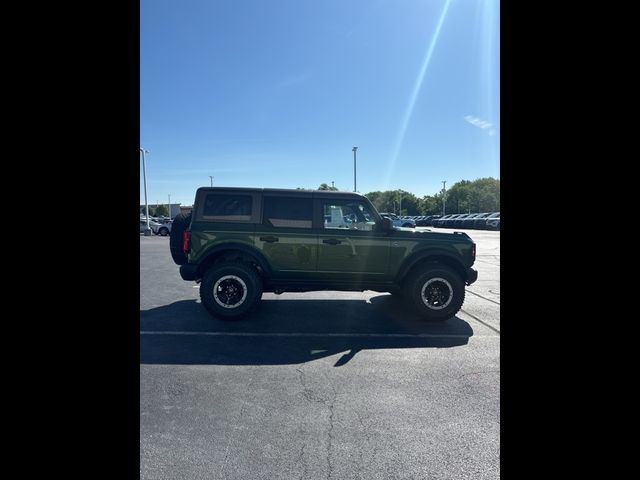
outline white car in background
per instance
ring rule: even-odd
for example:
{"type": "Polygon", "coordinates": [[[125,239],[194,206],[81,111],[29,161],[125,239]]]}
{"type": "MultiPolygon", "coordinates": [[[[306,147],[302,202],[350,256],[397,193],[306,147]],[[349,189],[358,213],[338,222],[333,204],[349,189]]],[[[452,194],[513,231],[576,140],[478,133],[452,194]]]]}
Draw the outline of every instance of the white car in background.
{"type": "Polygon", "coordinates": [[[389,218],[393,221],[393,225],[397,227],[414,228],[416,227],[416,222],[412,219],[403,219],[392,213],[380,213],[381,216],[389,218]]]}
{"type": "Polygon", "coordinates": [[[154,233],[161,236],[166,236],[170,234],[172,225],[172,220],[170,220],[164,223],[157,223],[158,227],[154,229],[154,233]]]}
{"type": "MultiPolygon", "coordinates": [[[[166,236],[170,234],[171,230],[171,223],[162,224],[157,222],[150,219],[149,222],[149,226],[154,234],[162,236],[166,236]]],[[[144,217],[140,217],[140,232],[143,232],[146,227],[146,220],[144,217]]]]}

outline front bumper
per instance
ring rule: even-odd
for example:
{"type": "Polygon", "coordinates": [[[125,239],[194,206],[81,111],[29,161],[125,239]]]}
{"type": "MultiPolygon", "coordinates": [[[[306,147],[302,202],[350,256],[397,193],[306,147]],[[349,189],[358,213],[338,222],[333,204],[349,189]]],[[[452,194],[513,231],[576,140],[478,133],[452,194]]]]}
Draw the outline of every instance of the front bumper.
{"type": "Polygon", "coordinates": [[[466,285],[470,285],[474,283],[477,279],[478,277],[478,273],[475,269],[471,268],[470,268],[468,269],[467,270],[467,276],[466,285]]]}
{"type": "Polygon", "coordinates": [[[181,265],[179,269],[180,274],[183,280],[190,281],[196,280],[197,270],[197,265],[186,263],[188,264],[181,265]]]}

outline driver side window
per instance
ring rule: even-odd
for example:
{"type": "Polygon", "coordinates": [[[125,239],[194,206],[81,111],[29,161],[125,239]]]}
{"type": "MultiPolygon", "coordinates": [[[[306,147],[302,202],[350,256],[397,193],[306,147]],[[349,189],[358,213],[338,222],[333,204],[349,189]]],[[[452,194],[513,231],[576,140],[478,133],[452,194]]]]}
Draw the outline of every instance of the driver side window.
{"type": "Polygon", "coordinates": [[[344,229],[364,231],[372,231],[375,227],[375,218],[370,211],[368,206],[361,202],[328,202],[323,205],[324,221],[324,229],[344,229]]]}

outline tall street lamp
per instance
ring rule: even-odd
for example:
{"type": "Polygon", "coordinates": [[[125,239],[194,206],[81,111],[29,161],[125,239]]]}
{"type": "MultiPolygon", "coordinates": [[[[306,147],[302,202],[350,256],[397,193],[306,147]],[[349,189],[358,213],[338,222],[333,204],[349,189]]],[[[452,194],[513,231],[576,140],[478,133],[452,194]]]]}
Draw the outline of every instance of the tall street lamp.
{"type": "Polygon", "coordinates": [[[212,188],[213,184],[213,176],[210,176],[211,186],[212,188]]]}
{"type": "Polygon", "coordinates": [[[356,183],[356,152],[358,148],[357,146],[354,146],[352,149],[354,156],[354,192],[358,191],[357,190],[356,183]]]}
{"type": "Polygon", "coordinates": [[[170,200],[171,194],[168,194],[168,213],[169,211],[168,216],[170,220],[171,218],[171,204],[170,200]]]}
{"type": "Polygon", "coordinates": [[[446,181],[442,181],[443,185],[443,191],[442,189],[443,197],[443,212],[442,216],[444,217],[445,216],[446,208],[446,181]]]}
{"type": "Polygon", "coordinates": [[[140,152],[142,153],[143,167],[144,188],[145,200],[146,225],[144,232],[144,236],[151,236],[151,229],[149,223],[149,212],[147,196],[146,172],[146,161],[145,154],[150,152],[140,147],[140,152]]]}

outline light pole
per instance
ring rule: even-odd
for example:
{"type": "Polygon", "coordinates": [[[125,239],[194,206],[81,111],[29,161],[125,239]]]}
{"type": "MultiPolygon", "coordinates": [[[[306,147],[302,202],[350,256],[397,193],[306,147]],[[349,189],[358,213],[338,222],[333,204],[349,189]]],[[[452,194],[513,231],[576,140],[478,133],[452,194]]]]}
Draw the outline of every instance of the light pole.
{"type": "Polygon", "coordinates": [[[402,192],[399,192],[399,214],[401,217],[402,213],[401,203],[402,201],[402,192]]]}
{"type": "Polygon", "coordinates": [[[210,176],[211,186],[212,188],[213,184],[213,176],[210,176]]]}
{"type": "Polygon", "coordinates": [[[171,194],[168,194],[168,213],[169,211],[168,216],[170,220],[171,218],[171,204],[170,200],[171,194]]]}
{"type": "Polygon", "coordinates": [[[356,146],[354,146],[352,150],[354,155],[354,192],[358,191],[357,190],[356,185],[356,154],[358,147],[356,146]]]}
{"type": "Polygon", "coordinates": [[[445,216],[446,208],[446,181],[442,181],[443,185],[443,191],[442,189],[443,195],[443,217],[445,216]]]}
{"type": "Polygon", "coordinates": [[[144,236],[151,236],[151,229],[149,223],[149,213],[147,195],[146,172],[146,161],[145,154],[150,152],[140,147],[140,152],[142,153],[143,167],[144,190],[145,198],[146,226],[144,230],[144,236]]]}

